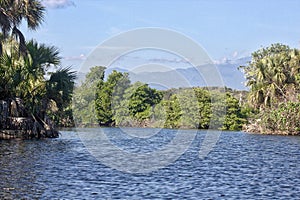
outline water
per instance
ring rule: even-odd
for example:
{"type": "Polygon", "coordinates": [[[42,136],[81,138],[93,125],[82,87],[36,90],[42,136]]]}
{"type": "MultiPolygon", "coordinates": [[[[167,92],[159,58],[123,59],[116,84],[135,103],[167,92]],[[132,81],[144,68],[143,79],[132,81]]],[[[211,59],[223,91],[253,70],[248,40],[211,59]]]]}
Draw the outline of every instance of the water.
{"type": "MultiPolygon", "coordinates": [[[[205,159],[201,160],[198,156],[200,147],[206,132],[199,131],[189,149],[175,162],[161,169],[149,173],[141,174],[126,173],[113,169],[104,165],[89,153],[75,131],[62,131],[62,138],[27,141],[14,140],[10,141],[0,141],[0,199],[248,199],[300,199],[300,137],[272,136],[256,135],[239,132],[223,132],[216,146],[205,159]]],[[[134,139],[117,136],[118,129],[106,129],[106,133],[111,132],[110,138],[115,143],[128,151],[149,152],[149,145],[157,149],[156,143],[162,146],[174,136],[174,132],[170,130],[165,130],[160,134],[148,138],[152,142],[146,143],[146,138],[134,139]]],[[[150,129],[137,129],[134,131],[154,131],[150,129]]],[[[188,129],[185,134],[191,134],[188,129]]],[[[94,130],[89,128],[89,132],[94,130]]]]}

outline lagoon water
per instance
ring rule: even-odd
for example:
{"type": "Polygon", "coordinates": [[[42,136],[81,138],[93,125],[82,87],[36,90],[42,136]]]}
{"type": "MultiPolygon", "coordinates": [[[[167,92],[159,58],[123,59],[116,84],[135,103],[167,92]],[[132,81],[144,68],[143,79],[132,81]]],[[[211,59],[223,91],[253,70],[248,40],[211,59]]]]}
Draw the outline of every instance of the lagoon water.
{"type": "MultiPolygon", "coordinates": [[[[90,133],[97,132],[97,129],[80,129],[76,131],[72,130],[64,130],[61,137],[57,139],[50,139],[26,141],[17,140],[7,141],[0,141],[0,199],[300,199],[300,137],[255,135],[241,132],[222,132],[217,144],[203,160],[199,158],[199,150],[207,131],[198,131],[192,143],[181,157],[163,168],[146,173],[136,174],[117,170],[105,165],[90,154],[78,135],[78,131],[90,133]]],[[[118,129],[108,128],[104,130],[113,143],[125,151],[139,153],[155,151],[170,142],[177,131],[165,129],[158,131],[154,129],[134,129],[135,132],[145,133],[150,132],[147,137],[134,138],[134,136],[120,136],[118,129]],[[150,133],[154,131],[161,132],[154,135],[150,133]]],[[[190,135],[193,130],[185,130],[184,134],[190,135]]]]}

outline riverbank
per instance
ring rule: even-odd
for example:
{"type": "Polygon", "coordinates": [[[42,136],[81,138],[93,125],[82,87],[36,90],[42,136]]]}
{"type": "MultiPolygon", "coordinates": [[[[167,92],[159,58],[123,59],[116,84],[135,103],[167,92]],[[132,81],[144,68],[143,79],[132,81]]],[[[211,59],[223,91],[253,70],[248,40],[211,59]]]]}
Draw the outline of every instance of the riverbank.
{"type": "Polygon", "coordinates": [[[25,108],[23,101],[19,98],[0,100],[0,140],[13,139],[19,138],[20,139],[30,139],[37,138],[35,139],[46,138],[56,138],[59,136],[59,132],[53,128],[54,126],[49,119],[43,120],[38,116],[31,113],[25,108]]]}
{"type": "Polygon", "coordinates": [[[261,126],[260,124],[261,120],[259,119],[255,120],[252,120],[252,123],[246,124],[243,126],[242,131],[246,132],[247,133],[257,134],[268,135],[274,135],[291,136],[300,136],[300,132],[296,131],[278,130],[270,130],[261,126]]]}
{"type": "Polygon", "coordinates": [[[0,140],[20,139],[33,139],[50,138],[58,138],[60,133],[58,131],[54,130],[50,130],[42,132],[38,134],[34,134],[33,131],[29,130],[28,131],[22,130],[0,130],[0,140]]]}

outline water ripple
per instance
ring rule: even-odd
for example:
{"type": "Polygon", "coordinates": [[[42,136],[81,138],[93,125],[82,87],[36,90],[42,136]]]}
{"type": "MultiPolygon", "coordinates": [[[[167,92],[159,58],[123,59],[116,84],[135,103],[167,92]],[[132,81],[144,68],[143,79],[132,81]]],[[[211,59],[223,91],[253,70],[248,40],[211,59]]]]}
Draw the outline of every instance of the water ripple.
{"type": "MultiPolygon", "coordinates": [[[[63,131],[62,137],[58,139],[48,139],[37,141],[23,141],[19,140],[9,141],[0,141],[0,199],[247,199],[300,199],[300,137],[290,137],[254,135],[238,132],[226,132],[222,133],[220,140],[211,153],[204,160],[198,159],[198,152],[206,132],[199,132],[187,152],[176,161],[163,169],[146,174],[128,174],[117,171],[103,165],[92,156],[88,152],[74,131],[63,131]]],[[[152,147],[147,147],[149,142],[139,140],[137,144],[129,139],[120,138],[111,136],[115,143],[135,152],[146,152],[159,147],[169,141],[172,134],[166,131],[158,137],[150,138],[152,147]]]]}

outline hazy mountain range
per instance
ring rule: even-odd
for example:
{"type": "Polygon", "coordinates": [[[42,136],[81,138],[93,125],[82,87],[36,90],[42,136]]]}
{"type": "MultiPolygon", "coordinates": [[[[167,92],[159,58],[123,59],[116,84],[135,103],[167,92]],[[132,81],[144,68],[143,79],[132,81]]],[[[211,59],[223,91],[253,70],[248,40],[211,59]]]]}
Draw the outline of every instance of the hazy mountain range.
{"type": "MultiPolygon", "coordinates": [[[[202,66],[185,68],[179,68],[161,71],[157,70],[150,70],[151,66],[148,66],[149,70],[145,69],[141,70],[129,70],[122,68],[108,68],[106,71],[106,76],[110,74],[114,70],[121,72],[128,72],[130,78],[132,82],[141,81],[149,84],[153,87],[160,89],[197,86],[207,86],[207,81],[214,84],[214,79],[219,81],[222,79],[224,86],[234,89],[239,90],[248,90],[245,86],[245,82],[244,73],[237,69],[240,66],[245,65],[252,59],[249,57],[244,57],[233,61],[229,60],[220,64],[202,66]],[[203,73],[198,73],[203,71],[207,77],[202,77],[203,73]],[[215,67],[216,67],[216,71],[211,69],[215,67]],[[216,74],[217,70],[220,75],[216,74]]],[[[84,81],[85,74],[79,71],[78,76],[78,82],[84,81]]],[[[211,86],[215,86],[217,85],[209,85],[211,86]]]]}

